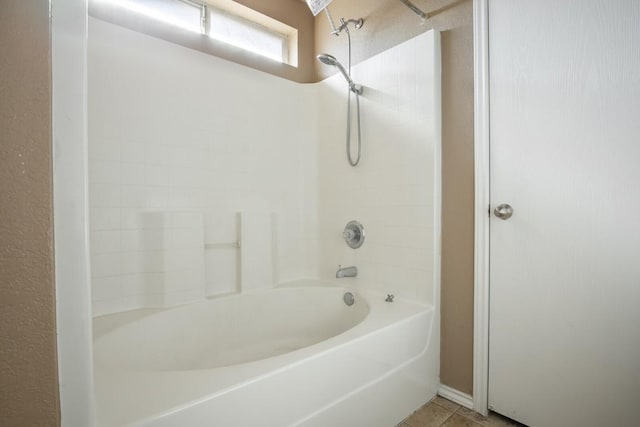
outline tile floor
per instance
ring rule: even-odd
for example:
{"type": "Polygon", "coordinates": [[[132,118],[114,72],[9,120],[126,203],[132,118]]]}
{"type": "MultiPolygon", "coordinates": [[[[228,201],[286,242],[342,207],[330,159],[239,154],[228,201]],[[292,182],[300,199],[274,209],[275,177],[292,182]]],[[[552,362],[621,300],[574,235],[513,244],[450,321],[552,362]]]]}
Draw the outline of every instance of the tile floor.
{"type": "Polygon", "coordinates": [[[436,397],[416,411],[395,427],[524,427],[523,425],[514,421],[491,412],[487,418],[477,413],[439,396],[436,397]]]}

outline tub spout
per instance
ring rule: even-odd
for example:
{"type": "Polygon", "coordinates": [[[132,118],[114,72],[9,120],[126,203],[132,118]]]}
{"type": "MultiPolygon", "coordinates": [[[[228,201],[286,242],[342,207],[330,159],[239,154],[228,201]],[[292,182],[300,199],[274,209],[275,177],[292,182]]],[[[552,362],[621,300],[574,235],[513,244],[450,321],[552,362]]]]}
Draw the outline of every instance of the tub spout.
{"type": "Polygon", "coordinates": [[[355,266],[346,267],[342,268],[340,265],[336,273],[336,278],[355,277],[357,276],[357,267],[355,266]]]}

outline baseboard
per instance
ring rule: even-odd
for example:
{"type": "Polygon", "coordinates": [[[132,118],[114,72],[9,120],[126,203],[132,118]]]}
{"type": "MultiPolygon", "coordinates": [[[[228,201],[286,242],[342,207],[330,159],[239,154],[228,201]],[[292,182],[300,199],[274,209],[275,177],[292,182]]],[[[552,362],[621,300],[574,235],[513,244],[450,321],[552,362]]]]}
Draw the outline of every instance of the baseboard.
{"type": "Polygon", "coordinates": [[[472,396],[461,392],[457,390],[447,386],[441,384],[438,390],[438,395],[449,400],[469,409],[473,409],[473,400],[472,396]]]}

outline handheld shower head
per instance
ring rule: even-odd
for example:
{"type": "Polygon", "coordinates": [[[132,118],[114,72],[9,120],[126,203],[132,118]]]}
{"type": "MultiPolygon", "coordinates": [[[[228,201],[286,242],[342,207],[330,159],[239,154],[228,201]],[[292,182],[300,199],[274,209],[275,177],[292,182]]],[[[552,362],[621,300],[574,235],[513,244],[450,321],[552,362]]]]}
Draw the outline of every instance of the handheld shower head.
{"type": "Polygon", "coordinates": [[[350,90],[358,94],[362,94],[362,87],[354,83],[345,69],[335,57],[329,54],[324,53],[317,56],[317,59],[324,64],[327,65],[336,67],[347,81],[349,85],[350,90]]]}
{"type": "Polygon", "coordinates": [[[324,53],[317,56],[318,60],[326,65],[333,66],[337,66],[335,65],[339,64],[338,60],[333,56],[329,54],[324,53]]]}

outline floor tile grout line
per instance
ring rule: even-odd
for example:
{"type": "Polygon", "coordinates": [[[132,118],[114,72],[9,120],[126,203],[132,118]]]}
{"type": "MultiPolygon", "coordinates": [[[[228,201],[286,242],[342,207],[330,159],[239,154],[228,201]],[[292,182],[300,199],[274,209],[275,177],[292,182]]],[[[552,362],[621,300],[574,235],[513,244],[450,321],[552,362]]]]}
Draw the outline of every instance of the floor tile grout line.
{"type": "MultiPolygon", "coordinates": [[[[456,414],[473,423],[474,426],[482,427],[483,425],[479,423],[474,419],[467,414],[464,413],[463,406],[460,405],[453,411],[438,403],[434,400],[430,400],[429,404],[434,404],[448,411],[453,412],[437,427],[440,427],[446,423],[452,416],[456,414]]],[[[449,399],[444,399],[447,400],[449,399]]],[[[456,402],[451,402],[454,403],[456,402]]]]}
{"type": "MultiPolygon", "coordinates": [[[[471,423],[473,427],[483,427],[486,425],[479,422],[472,417],[473,411],[467,414],[467,408],[448,400],[449,399],[442,398],[444,401],[449,402],[458,407],[455,409],[451,409],[451,407],[448,407],[441,403],[436,402],[435,398],[422,405],[425,407],[434,405],[442,409],[448,413],[447,417],[439,423],[436,427],[441,427],[445,425],[454,415],[458,415],[471,423]]],[[[405,422],[412,417],[418,410],[415,410],[412,414],[408,416],[399,424],[395,427],[411,427],[411,424],[405,422]]]]}
{"type": "MultiPolygon", "coordinates": [[[[427,403],[429,404],[434,404],[440,407],[441,408],[445,409],[448,411],[455,413],[456,413],[463,407],[460,405],[456,404],[458,407],[454,410],[452,410],[449,408],[436,402],[435,400],[432,400],[427,403]]],[[[454,403],[454,404],[456,403],[452,402],[450,403],[454,403]]]]}
{"type": "MultiPolygon", "coordinates": [[[[453,416],[455,412],[453,412],[449,410],[450,414],[440,423],[438,427],[440,427],[444,425],[447,421],[448,420],[453,416]]],[[[446,409],[441,406],[436,404],[436,405],[442,407],[440,408],[446,409]]]]}
{"type": "Polygon", "coordinates": [[[464,412],[465,411],[461,411],[462,407],[461,405],[456,411],[456,415],[457,414],[465,419],[470,421],[472,422],[474,427],[476,426],[481,427],[484,425],[482,424],[481,424],[474,419],[462,412],[464,412]]]}

